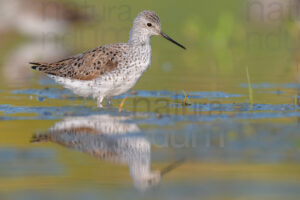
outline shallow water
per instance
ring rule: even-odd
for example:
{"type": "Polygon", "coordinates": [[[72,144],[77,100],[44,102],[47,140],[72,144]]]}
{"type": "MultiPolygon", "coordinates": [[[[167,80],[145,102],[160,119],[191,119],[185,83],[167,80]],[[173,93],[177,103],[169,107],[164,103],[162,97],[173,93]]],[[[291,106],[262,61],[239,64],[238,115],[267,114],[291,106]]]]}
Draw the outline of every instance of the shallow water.
{"type": "MultiPolygon", "coordinates": [[[[190,100],[194,103],[189,106],[182,105],[185,96],[179,92],[138,90],[134,93],[128,94],[124,110],[119,114],[118,106],[123,97],[114,98],[114,107],[96,108],[94,100],[77,97],[70,92],[51,84],[39,89],[3,89],[0,110],[1,114],[0,175],[1,195],[3,199],[81,199],[118,198],[133,199],[137,198],[166,199],[182,198],[195,199],[199,197],[207,199],[242,198],[295,198],[299,196],[299,186],[300,137],[299,132],[300,106],[292,104],[277,104],[255,103],[252,108],[248,102],[242,102],[245,94],[231,94],[219,91],[211,92],[189,92],[190,100]],[[23,99],[28,105],[16,105],[16,99],[23,99]]],[[[272,91],[279,86],[255,85],[254,90],[264,95],[285,95],[290,88],[286,85],[280,85],[281,94],[272,91]]]]}

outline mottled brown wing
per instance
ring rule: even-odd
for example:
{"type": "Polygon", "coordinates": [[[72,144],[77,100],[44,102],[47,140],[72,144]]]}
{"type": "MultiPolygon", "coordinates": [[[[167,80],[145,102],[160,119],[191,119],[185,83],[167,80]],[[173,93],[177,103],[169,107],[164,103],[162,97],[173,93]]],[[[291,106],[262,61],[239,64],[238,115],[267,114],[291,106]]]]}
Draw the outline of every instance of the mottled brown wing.
{"type": "Polygon", "coordinates": [[[116,69],[118,65],[118,61],[121,56],[120,48],[117,44],[113,46],[103,46],[79,55],[72,57],[56,62],[48,64],[44,63],[37,63],[35,62],[31,63],[33,69],[52,75],[69,78],[81,80],[92,80],[104,74],[112,71],[116,69]]]}

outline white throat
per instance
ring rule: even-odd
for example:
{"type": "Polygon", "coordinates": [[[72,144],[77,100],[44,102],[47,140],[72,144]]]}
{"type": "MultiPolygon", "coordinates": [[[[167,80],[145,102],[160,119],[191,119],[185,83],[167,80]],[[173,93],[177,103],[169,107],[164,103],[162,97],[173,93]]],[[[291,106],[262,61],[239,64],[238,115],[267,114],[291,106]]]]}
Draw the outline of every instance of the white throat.
{"type": "Polygon", "coordinates": [[[146,45],[150,45],[150,40],[151,36],[146,30],[142,29],[140,29],[134,25],[129,34],[129,39],[128,43],[130,44],[139,46],[139,45],[143,46],[146,45]]]}

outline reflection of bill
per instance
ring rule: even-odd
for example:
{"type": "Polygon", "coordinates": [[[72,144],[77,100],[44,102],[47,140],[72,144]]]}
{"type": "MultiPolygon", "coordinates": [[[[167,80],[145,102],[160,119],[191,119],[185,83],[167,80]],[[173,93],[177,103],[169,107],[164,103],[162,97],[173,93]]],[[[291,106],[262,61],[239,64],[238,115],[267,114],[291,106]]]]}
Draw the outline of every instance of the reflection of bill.
{"type": "Polygon", "coordinates": [[[93,115],[95,116],[83,117],[75,117],[67,118],[62,121],[57,123],[48,131],[40,135],[34,135],[31,142],[53,142],[91,155],[98,158],[112,162],[128,165],[133,182],[135,187],[140,190],[147,190],[159,184],[162,176],[176,167],[178,163],[172,164],[159,172],[159,171],[151,171],[151,144],[141,132],[137,124],[125,122],[130,118],[126,117],[118,117],[107,115],[93,115]]]}

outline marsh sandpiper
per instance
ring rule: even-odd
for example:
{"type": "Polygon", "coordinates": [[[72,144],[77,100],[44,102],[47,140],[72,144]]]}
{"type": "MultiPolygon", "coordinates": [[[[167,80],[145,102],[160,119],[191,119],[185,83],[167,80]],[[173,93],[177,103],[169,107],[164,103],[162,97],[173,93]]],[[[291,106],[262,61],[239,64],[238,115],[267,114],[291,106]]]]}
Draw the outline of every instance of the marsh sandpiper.
{"type": "Polygon", "coordinates": [[[185,50],[185,47],[178,43],[162,32],[160,20],[155,12],[146,10],[138,14],[134,21],[130,34],[128,43],[121,43],[101,46],[92,50],[52,63],[44,63],[34,62],[30,63],[33,69],[43,72],[60,84],[74,92],[75,94],[86,97],[90,96],[97,99],[97,105],[102,108],[102,102],[104,98],[107,100],[108,104],[111,104],[111,98],[123,94],[132,88],[149,66],[151,62],[151,51],[150,38],[155,35],[159,35],[172,42],[185,50]]]}

